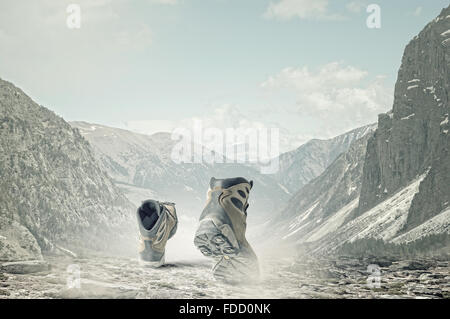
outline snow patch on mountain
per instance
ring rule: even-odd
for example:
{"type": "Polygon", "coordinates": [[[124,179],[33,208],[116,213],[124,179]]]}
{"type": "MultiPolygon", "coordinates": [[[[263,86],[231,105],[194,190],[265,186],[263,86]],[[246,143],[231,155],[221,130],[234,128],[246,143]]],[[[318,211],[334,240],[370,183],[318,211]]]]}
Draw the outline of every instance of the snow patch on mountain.
{"type": "Polygon", "coordinates": [[[407,220],[408,212],[415,194],[418,192],[420,183],[422,182],[426,175],[427,174],[423,174],[409,185],[395,194],[391,197],[368,211],[356,219],[349,223],[349,229],[353,234],[349,241],[352,242],[357,239],[373,237],[388,240],[392,239],[401,229],[407,220]]]}
{"type": "Polygon", "coordinates": [[[310,233],[305,241],[308,242],[312,242],[320,239],[326,235],[335,231],[342,225],[343,225],[346,219],[353,210],[357,207],[358,203],[358,199],[355,199],[342,208],[337,212],[329,218],[319,227],[315,229],[310,233]]]}
{"type": "Polygon", "coordinates": [[[408,243],[424,237],[430,235],[445,233],[450,233],[450,208],[447,209],[420,225],[414,228],[408,232],[397,237],[392,240],[393,243],[401,244],[402,243],[408,243]]]}

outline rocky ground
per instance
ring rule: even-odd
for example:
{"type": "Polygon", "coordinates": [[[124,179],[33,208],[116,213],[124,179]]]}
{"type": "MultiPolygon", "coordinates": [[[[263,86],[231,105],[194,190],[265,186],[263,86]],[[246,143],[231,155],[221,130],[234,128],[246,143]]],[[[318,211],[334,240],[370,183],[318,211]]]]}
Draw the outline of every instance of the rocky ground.
{"type": "Polygon", "coordinates": [[[450,267],[448,261],[422,259],[398,261],[378,260],[380,275],[380,286],[368,286],[367,281],[369,274],[366,268],[375,260],[359,260],[351,258],[340,258],[333,260],[320,260],[302,257],[294,257],[284,258],[272,256],[265,256],[261,258],[262,275],[259,283],[241,286],[234,286],[215,281],[210,272],[211,265],[208,260],[200,258],[189,261],[174,261],[159,269],[150,269],[141,267],[137,259],[102,257],[76,258],[66,256],[46,257],[47,264],[37,263],[25,265],[17,264],[3,264],[0,273],[0,298],[450,298],[450,267]],[[80,270],[81,283],[79,289],[73,279],[77,269],[80,270]],[[34,270],[38,272],[29,273],[34,270]]]}

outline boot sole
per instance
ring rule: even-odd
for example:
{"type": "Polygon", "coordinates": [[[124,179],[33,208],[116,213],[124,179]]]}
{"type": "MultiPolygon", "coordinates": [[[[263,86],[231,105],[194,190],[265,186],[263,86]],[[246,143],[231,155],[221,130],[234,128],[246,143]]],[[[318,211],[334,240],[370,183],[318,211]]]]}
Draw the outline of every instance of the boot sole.
{"type": "Polygon", "coordinates": [[[206,219],[201,221],[194,238],[194,244],[205,257],[234,257],[238,255],[240,251],[240,248],[236,238],[230,226],[226,224],[219,226],[211,219],[206,219]]]}

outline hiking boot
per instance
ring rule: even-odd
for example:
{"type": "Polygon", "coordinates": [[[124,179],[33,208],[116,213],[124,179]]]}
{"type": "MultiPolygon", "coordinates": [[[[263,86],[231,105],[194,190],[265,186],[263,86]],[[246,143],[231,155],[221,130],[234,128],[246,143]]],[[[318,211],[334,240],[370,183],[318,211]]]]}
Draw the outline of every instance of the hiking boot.
{"type": "Polygon", "coordinates": [[[245,237],[247,213],[249,193],[253,185],[252,181],[248,181],[244,178],[240,177],[224,179],[216,179],[213,177],[210,182],[210,187],[208,193],[208,200],[199,220],[200,223],[195,235],[194,244],[204,256],[211,257],[217,261],[213,269],[213,273],[215,277],[232,283],[239,282],[250,279],[256,279],[259,275],[259,268],[256,255],[245,237]]]}
{"type": "Polygon", "coordinates": [[[160,202],[153,200],[148,200],[143,202],[137,211],[137,216],[140,234],[140,247],[139,252],[141,260],[145,266],[159,267],[164,264],[165,258],[165,249],[168,238],[169,239],[174,235],[177,229],[177,217],[174,203],[160,202]]]}

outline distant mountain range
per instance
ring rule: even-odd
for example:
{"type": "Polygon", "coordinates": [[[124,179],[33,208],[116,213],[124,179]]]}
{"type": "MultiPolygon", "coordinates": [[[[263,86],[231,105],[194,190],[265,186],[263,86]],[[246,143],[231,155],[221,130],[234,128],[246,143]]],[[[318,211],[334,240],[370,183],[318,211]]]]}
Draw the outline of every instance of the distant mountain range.
{"type": "Polygon", "coordinates": [[[257,169],[244,164],[232,163],[217,164],[197,163],[175,163],[171,157],[171,151],[177,141],[172,140],[170,133],[159,133],[148,136],[116,128],[82,122],[71,122],[72,127],[79,129],[81,134],[88,140],[93,147],[96,155],[105,171],[109,174],[130,199],[134,198],[141,201],[147,198],[137,198],[136,191],[156,198],[175,202],[180,213],[197,218],[204,206],[209,183],[211,177],[222,178],[234,176],[243,176],[254,181],[254,187],[250,198],[249,219],[258,222],[266,220],[268,216],[288,199],[289,195],[270,175],[261,174],[257,169]]]}
{"type": "Polygon", "coordinates": [[[323,173],[328,166],[342,153],[348,150],[350,146],[353,142],[375,130],[377,124],[373,124],[358,128],[333,138],[325,140],[314,139],[309,141],[303,145],[292,151],[281,154],[279,158],[280,166],[280,170],[275,176],[276,180],[288,189],[288,191],[292,194],[299,190],[310,181],[323,173]]]}
{"type": "Polygon", "coordinates": [[[79,129],[81,134],[90,142],[94,149],[96,156],[104,169],[128,197],[137,204],[144,199],[138,196],[146,195],[176,202],[180,208],[189,215],[197,217],[203,207],[210,177],[214,176],[218,178],[236,176],[243,176],[254,181],[254,187],[250,201],[249,218],[250,222],[263,222],[270,218],[284,205],[291,195],[290,191],[301,187],[303,182],[311,179],[319,175],[333,159],[350,146],[351,142],[373,130],[375,125],[365,126],[329,140],[313,140],[293,151],[281,155],[279,159],[280,165],[280,171],[275,175],[269,175],[261,174],[257,168],[249,164],[217,164],[195,163],[177,164],[171,159],[170,154],[175,143],[169,133],[159,133],[148,136],[121,129],[83,122],[70,122],[73,127],[79,129]]]}

